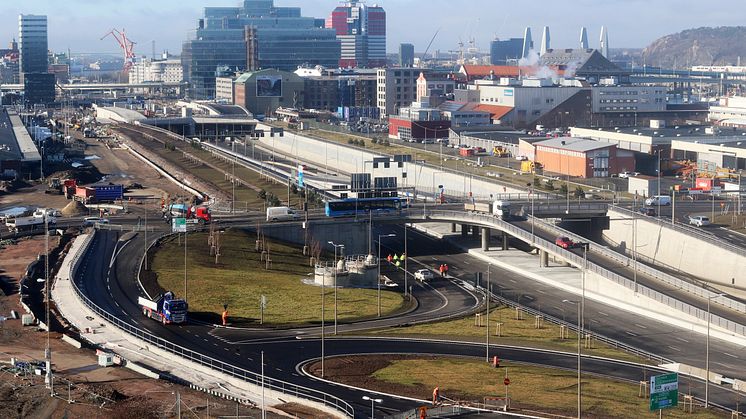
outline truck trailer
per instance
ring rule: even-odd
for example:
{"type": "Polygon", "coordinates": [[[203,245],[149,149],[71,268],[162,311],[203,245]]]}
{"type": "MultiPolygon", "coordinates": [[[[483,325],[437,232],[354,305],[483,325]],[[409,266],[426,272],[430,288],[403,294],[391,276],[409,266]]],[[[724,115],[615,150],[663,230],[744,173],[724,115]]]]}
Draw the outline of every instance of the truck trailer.
{"type": "Polygon", "coordinates": [[[158,296],[154,301],[143,297],[138,297],[138,303],[142,309],[143,315],[160,322],[165,325],[173,323],[176,324],[181,324],[187,321],[188,304],[182,299],[176,299],[174,293],[170,291],[158,296]]]}
{"type": "MultiPolygon", "coordinates": [[[[23,231],[28,231],[33,230],[37,228],[43,228],[44,224],[44,217],[39,218],[32,216],[27,216],[25,217],[20,217],[8,218],[5,223],[6,226],[11,232],[16,233],[23,231]]],[[[52,217],[48,217],[48,223],[52,225],[56,224],[56,218],[52,217]]]]}
{"type": "Polygon", "coordinates": [[[497,200],[492,202],[471,202],[465,203],[464,207],[465,211],[495,215],[503,220],[508,221],[512,218],[510,212],[511,206],[508,201],[497,200]]]}

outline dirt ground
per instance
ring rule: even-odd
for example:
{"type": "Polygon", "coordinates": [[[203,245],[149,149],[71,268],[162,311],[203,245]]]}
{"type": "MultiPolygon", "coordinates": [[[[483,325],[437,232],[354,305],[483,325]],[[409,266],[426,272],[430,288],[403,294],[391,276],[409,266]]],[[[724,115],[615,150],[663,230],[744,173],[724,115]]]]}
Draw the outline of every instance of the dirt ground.
{"type": "MultiPolygon", "coordinates": [[[[22,326],[20,320],[9,319],[12,310],[23,313],[19,300],[19,294],[0,295],[0,315],[8,319],[0,322],[0,418],[151,418],[176,417],[176,393],[181,397],[181,410],[183,414],[191,412],[190,417],[206,417],[236,415],[237,410],[242,417],[261,417],[259,410],[210,396],[166,381],[149,379],[122,367],[98,367],[96,353],[90,349],[77,349],[62,341],[60,333],[51,333],[49,339],[55,376],[54,397],[50,397],[50,390],[45,387],[44,377],[26,373],[10,367],[11,358],[26,362],[38,362],[44,359],[44,349],[47,344],[47,334],[34,326],[22,326]]],[[[0,271],[8,278],[16,280],[22,276],[27,266],[45,248],[42,237],[20,241],[14,245],[9,245],[0,250],[0,271]]],[[[317,416],[289,406],[288,411],[303,417],[317,416]]],[[[271,413],[268,417],[281,417],[271,413]]]]}

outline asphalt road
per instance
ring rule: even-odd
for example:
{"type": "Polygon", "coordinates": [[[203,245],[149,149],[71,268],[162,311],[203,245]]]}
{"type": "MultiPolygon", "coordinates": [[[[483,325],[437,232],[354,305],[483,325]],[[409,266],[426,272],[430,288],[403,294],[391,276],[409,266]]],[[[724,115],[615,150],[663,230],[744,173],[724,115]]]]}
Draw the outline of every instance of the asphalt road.
{"type": "MultiPolygon", "coordinates": [[[[176,344],[191,348],[207,355],[253,371],[259,371],[259,351],[265,351],[265,371],[269,377],[317,389],[343,398],[354,406],[357,417],[366,417],[371,406],[361,399],[366,393],[316,381],[301,374],[295,369],[301,362],[320,357],[320,347],[317,337],[271,341],[262,340],[232,344],[212,334],[213,328],[205,325],[191,324],[165,327],[156,322],[141,317],[136,301],[140,291],[134,278],[140,251],[134,241],[122,248],[122,243],[117,244],[117,233],[100,231],[92,244],[76,280],[84,293],[102,307],[120,318],[160,336],[176,344]],[[115,251],[120,252],[116,263],[109,269],[111,258],[115,251]]],[[[416,353],[455,354],[479,357],[485,357],[485,346],[480,344],[382,339],[375,340],[367,339],[346,338],[327,340],[326,354],[377,353],[416,353]]],[[[668,349],[678,355],[700,358],[696,338],[684,332],[678,332],[666,324],[654,328],[648,320],[636,318],[628,314],[624,317],[605,307],[598,307],[590,303],[586,307],[586,318],[595,319],[594,311],[605,311],[606,316],[599,322],[597,328],[605,330],[619,326],[618,335],[627,341],[632,337],[626,333],[635,323],[639,325],[635,339],[652,349],[658,349],[678,338],[687,339],[688,343],[678,342],[679,351],[668,349]]],[[[512,293],[528,305],[527,295],[534,299],[530,304],[539,304],[543,310],[557,310],[557,292],[553,290],[538,290],[533,283],[504,272],[494,272],[493,279],[502,287],[503,296],[512,293]]],[[[560,355],[526,350],[495,347],[491,348],[504,359],[574,369],[576,360],[573,354],[560,355]]],[[[652,369],[606,360],[584,359],[584,371],[607,375],[636,381],[650,375],[652,369]]],[[[473,276],[473,271],[485,268],[467,255],[442,254],[436,256],[439,261],[449,262],[456,276],[473,276]]],[[[383,396],[384,402],[377,407],[379,414],[416,407],[418,403],[383,396]]],[[[721,405],[736,406],[734,393],[711,385],[711,400],[721,405]]],[[[713,367],[717,362],[723,362],[725,367],[734,368],[737,363],[717,348],[711,351],[713,367]]],[[[702,383],[691,382],[692,394],[703,395],[702,383]]],[[[572,307],[568,307],[564,315],[573,316],[572,307]]],[[[736,353],[743,348],[731,349],[736,353]]]]}

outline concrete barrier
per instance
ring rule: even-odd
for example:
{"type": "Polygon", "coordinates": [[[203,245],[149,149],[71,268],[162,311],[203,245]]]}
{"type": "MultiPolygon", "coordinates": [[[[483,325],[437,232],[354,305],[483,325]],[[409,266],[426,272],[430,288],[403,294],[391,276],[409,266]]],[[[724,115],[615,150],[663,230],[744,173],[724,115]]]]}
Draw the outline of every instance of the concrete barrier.
{"type": "Polygon", "coordinates": [[[638,254],[653,263],[657,263],[699,278],[705,281],[746,290],[746,276],[742,271],[746,263],[746,255],[733,253],[713,243],[699,239],[654,218],[644,217],[633,218],[628,212],[609,209],[610,229],[603,232],[603,238],[623,253],[631,253],[636,246],[638,254]]]}
{"type": "Polygon", "coordinates": [[[81,349],[82,347],[82,343],[75,339],[65,334],[62,335],[62,340],[67,343],[76,348],[81,349]]]}
{"type": "Polygon", "coordinates": [[[131,370],[149,378],[156,379],[160,379],[160,374],[152,371],[151,370],[137,364],[137,363],[125,360],[124,365],[127,368],[131,370]]]}

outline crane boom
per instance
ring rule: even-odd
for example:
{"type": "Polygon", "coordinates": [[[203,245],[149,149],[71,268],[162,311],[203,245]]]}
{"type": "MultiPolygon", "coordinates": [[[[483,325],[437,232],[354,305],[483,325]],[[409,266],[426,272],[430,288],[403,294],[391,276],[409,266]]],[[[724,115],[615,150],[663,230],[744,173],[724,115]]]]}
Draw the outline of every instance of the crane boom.
{"type": "Polygon", "coordinates": [[[120,31],[116,29],[113,29],[110,31],[101,38],[101,41],[109,36],[111,36],[116,40],[123,52],[124,59],[123,72],[127,74],[133,65],[133,59],[135,58],[134,49],[135,42],[131,41],[127,36],[124,29],[120,31]]]}
{"type": "Polygon", "coordinates": [[[435,39],[439,33],[441,29],[442,28],[438,28],[433,36],[430,41],[426,49],[424,55],[423,53],[423,58],[426,56],[433,43],[435,39]]]}

